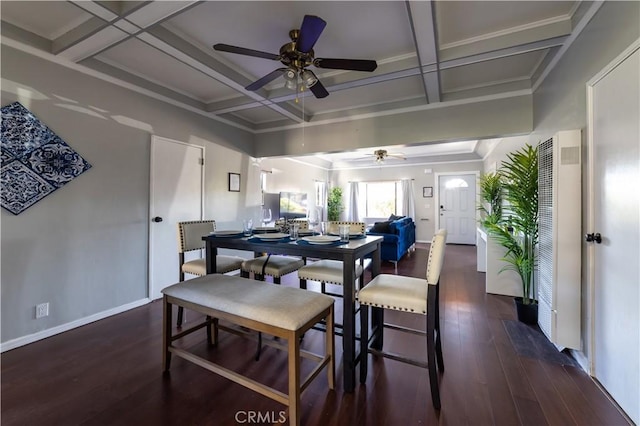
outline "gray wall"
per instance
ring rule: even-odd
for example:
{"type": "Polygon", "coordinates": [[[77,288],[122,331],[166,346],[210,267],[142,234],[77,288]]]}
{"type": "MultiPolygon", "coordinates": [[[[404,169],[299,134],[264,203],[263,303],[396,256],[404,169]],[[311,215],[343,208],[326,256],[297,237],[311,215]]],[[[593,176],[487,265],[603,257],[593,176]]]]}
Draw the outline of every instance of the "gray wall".
{"type": "Polygon", "coordinates": [[[483,138],[529,134],[532,130],[532,96],[527,95],[511,98],[423,110],[344,122],[338,122],[321,125],[307,124],[304,129],[299,128],[280,132],[261,133],[256,135],[256,156],[299,155],[320,152],[338,152],[368,147],[483,138]]]}
{"type": "Polygon", "coordinates": [[[147,280],[150,134],[206,146],[206,214],[218,214],[222,220],[235,220],[244,201],[239,194],[226,192],[227,171],[248,172],[249,156],[253,148],[253,136],[210,119],[150,98],[54,63],[27,54],[2,45],[2,106],[18,100],[94,166],[90,170],[17,216],[2,209],[1,258],[1,342],[5,342],[75,321],[147,298],[147,280]],[[50,301],[50,316],[35,320],[35,304],[50,301]]]}
{"type": "Polygon", "coordinates": [[[483,167],[483,161],[479,161],[440,163],[427,163],[419,165],[404,165],[338,170],[332,172],[331,177],[332,186],[342,187],[346,205],[348,194],[349,181],[365,182],[390,180],[413,179],[416,217],[416,239],[420,242],[429,242],[435,231],[435,224],[437,211],[436,198],[422,198],[422,188],[428,186],[434,187],[434,197],[436,193],[435,174],[440,173],[465,172],[475,173],[476,171],[481,172],[483,167]],[[431,169],[429,173],[425,173],[425,169],[431,169]]]}
{"type": "MultiPolygon", "coordinates": [[[[561,130],[581,129],[583,133],[583,224],[586,219],[586,198],[587,160],[586,137],[587,115],[586,83],[635,41],[640,37],[640,2],[634,1],[627,2],[607,1],[601,8],[535,93],[533,98],[534,130],[527,141],[532,144],[537,144],[561,130]]],[[[589,291],[585,270],[588,260],[583,250],[582,263],[583,267],[582,300],[582,354],[589,359],[590,334],[589,325],[591,318],[589,291]]],[[[503,146],[493,151],[501,154],[487,159],[484,166],[488,168],[493,162],[500,161],[509,150],[503,146]]]]}

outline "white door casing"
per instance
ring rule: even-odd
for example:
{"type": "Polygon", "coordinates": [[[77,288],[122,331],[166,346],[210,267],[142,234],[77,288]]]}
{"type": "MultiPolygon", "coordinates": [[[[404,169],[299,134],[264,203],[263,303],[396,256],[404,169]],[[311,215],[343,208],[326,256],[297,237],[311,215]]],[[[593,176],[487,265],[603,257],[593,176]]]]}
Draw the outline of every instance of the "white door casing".
{"type": "Polygon", "coordinates": [[[640,424],[640,317],[638,313],[640,302],[640,190],[640,122],[640,39],[587,84],[588,118],[588,208],[587,233],[601,234],[601,243],[587,243],[588,267],[588,281],[590,289],[590,371],[635,423],[640,424]]]}
{"type": "Polygon", "coordinates": [[[477,213],[476,206],[477,182],[478,172],[459,172],[454,174],[436,174],[437,189],[436,198],[436,230],[442,228],[447,229],[447,243],[476,245],[476,221],[477,213]]]}
{"type": "MultiPolygon", "coordinates": [[[[201,220],[203,216],[204,198],[204,169],[203,165],[204,147],[189,144],[152,135],[151,148],[150,179],[149,282],[149,298],[153,300],[161,297],[160,291],[167,286],[175,283],[179,280],[177,241],[177,222],[189,220],[201,220]],[[163,218],[161,222],[154,222],[155,217],[163,218]]],[[[201,254],[196,252],[186,253],[186,260],[201,254]]]]}

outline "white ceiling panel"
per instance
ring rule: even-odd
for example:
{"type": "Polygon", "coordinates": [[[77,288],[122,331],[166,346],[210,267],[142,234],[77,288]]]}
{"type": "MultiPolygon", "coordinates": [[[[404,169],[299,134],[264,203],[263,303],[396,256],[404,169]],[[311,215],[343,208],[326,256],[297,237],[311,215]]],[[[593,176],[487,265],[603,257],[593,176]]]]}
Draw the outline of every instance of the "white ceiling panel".
{"type": "Polygon", "coordinates": [[[258,124],[282,120],[286,118],[281,114],[267,107],[260,107],[252,108],[234,112],[233,114],[247,121],[258,124]]]}
{"type": "Polygon", "coordinates": [[[327,98],[321,99],[316,99],[312,97],[306,97],[304,101],[305,112],[313,114],[344,110],[381,104],[394,101],[410,99],[418,97],[424,97],[424,92],[420,76],[413,76],[399,79],[391,80],[376,84],[357,87],[332,93],[327,98]]]}
{"type": "Polygon", "coordinates": [[[126,71],[145,76],[149,79],[181,93],[203,102],[209,102],[237,96],[237,92],[221,83],[183,63],[175,60],[170,56],[139,40],[132,38],[100,54],[96,59],[103,60],[109,64],[118,66],[126,71]]]}
{"type": "Polygon", "coordinates": [[[289,30],[299,29],[305,14],[316,15],[325,20],[327,25],[314,48],[316,57],[367,59],[382,59],[415,52],[411,32],[395,30],[399,28],[406,28],[409,24],[404,2],[269,2],[222,2],[214,1],[201,4],[166,22],[165,26],[177,30],[211,50],[212,55],[245,71],[248,77],[256,79],[282,66],[280,62],[270,60],[214,51],[212,47],[217,42],[277,54],[283,44],[290,42],[289,30]]]}
{"type": "Polygon", "coordinates": [[[31,32],[47,39],[52,40],[60,36],[91,18],[90,14],[75,6],[71,2],[55,1],[2,1],[0,4],[0,15],[2,19],[27,31],[31,32]]]}
{"type": "Polygon", "coordinates": [[[440,46],[469,39],[479,37],[545,20],[564,17],[571,11],[576,2],[572,1],[438,1],[436,5],[436,15],[438,22],[438,33],[440,46]]]}
{"type": "Polygon", "coordinates": [[[492,60],[444,70],[441,71],[442,88],[444,92],[450,92],[463,89],[472,88],[530,78],[532,72],[544,57],[545,51],[537,51],[528,53],[492,60]]]}

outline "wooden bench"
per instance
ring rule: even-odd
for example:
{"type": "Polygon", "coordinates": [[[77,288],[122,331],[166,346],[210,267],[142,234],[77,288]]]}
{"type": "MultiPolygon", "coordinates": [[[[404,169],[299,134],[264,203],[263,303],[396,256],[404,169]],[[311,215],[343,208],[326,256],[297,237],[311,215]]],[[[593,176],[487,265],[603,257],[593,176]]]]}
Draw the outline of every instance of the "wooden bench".
{"type": "Polygon", "coordinates": [[[168,372],[172,353],[261,394],[288,406],[290,424],[299,425],[301,417],[300,406],[301,394],[312,380],[327,366],[329,388],[334,390],[335,368],[334,341],[334,300],[328,296],[295,288],[278,286],[234,276],[211,274],[169,286],[163,290],[163,369],[168,372]],[[206,326],[209,344],[211,341],[211,325],[214,331],[213,344],[218,344],[218,329],[223,327],[218,323],[219,319],[287,340],[286,346],[273,343],[272,346],[280,346],[288,352],[288,395],[173,345],[174,341],[206,326]],[[327,324],[324,357],[300,349],[300,341],[303,334],[323,318],[327,324]],[[177,334],[172,335],[172,305],[189,309],[207,315],[205,321],[177,334]],[[301,383],[300,356],[319,362],[315,368],[301,383]]]}

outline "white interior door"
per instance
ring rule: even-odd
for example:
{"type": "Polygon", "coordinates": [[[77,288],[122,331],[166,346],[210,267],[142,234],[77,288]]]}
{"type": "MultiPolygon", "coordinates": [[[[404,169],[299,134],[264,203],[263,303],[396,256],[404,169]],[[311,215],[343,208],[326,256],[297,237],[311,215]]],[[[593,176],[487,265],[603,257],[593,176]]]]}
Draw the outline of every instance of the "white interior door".
{"type": "Polygon", "coordinates": [[[447,243],[464,244],[476,244],[476,174],[462,174],[460,175],[440,175],[438,180],[439,184],[438,198],[439,212],[439,227],[447,230],[447,243]]]}
{"type": "Polygon", "coordinates": [[[614,64],[590,89],[591,112],[590,117],[590,158],[592,170],[593,197],[591,201],[593,223],[588,232],[601,234],[602,242],[588,245],[593,259],[593,305],[594,313],[592,334],[593,344],[593,374],[637,425],[640,421],[640,318],[639,314],[640,296],[640,185],[640,77],[640,51],[636,51],[619,64],[614,64]]]}
{"type": "Polygon", "coordinates": [[[150,298],[155,299],[160,298],[162,289],[177,282],[179,278],[176,222],[190,220],[201,220],[203,212],[203,170],[204,148],[155,136],[152,136],[151,151],[150,196],[150,205],[149,290],[150,298]]]}

